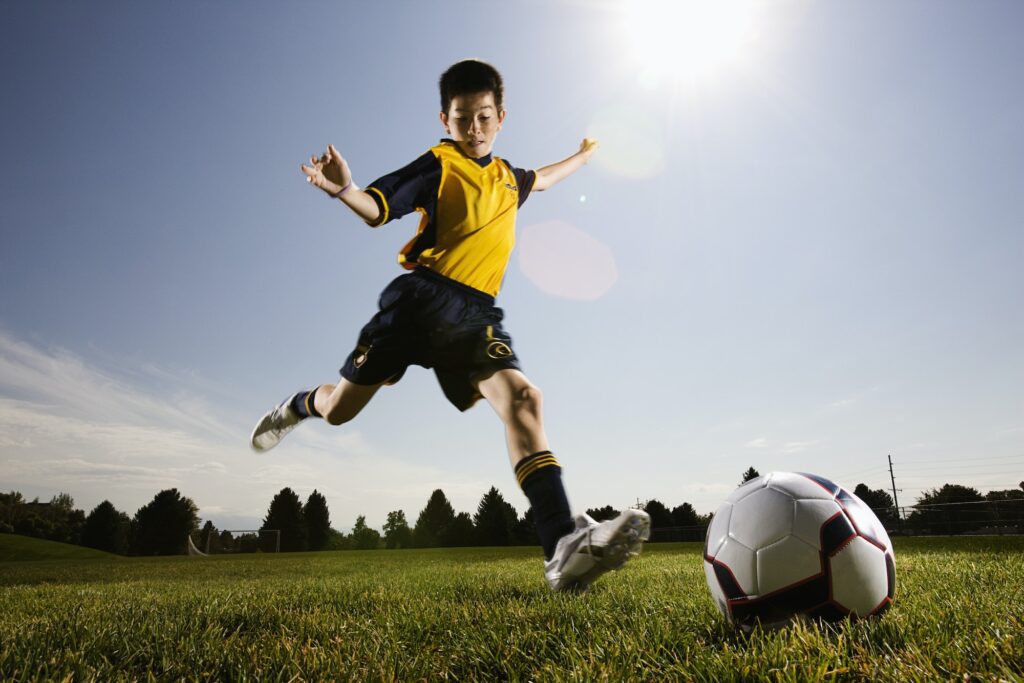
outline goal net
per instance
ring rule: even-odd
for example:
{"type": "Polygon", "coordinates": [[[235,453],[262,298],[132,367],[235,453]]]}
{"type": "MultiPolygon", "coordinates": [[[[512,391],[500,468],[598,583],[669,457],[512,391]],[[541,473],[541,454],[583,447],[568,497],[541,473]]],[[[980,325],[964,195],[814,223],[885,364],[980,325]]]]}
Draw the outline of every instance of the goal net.
{"type": "Polygon", "coordinates": [[[195,545],[192,539],[191,535],[187,536],[186,553],[191,556],[199,556],[203,557],[207,556],[207,553],[200,551],[195,545]]]}
{"type": "Polygon", "coordinates": [[[273,529],[253,530],[218,530],[214,533],[200,534],[199,544],[196,550],[206,555],[234,554],[264,552],[280,552],[280,530],[273,529]]]}

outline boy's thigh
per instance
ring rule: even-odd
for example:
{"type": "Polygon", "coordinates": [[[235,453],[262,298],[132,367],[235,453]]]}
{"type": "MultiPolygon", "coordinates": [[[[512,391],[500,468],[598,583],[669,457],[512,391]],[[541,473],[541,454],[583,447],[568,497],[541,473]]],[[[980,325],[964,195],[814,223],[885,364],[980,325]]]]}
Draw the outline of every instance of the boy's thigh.
{"type": "Polygon", "coordinates": [[[379,302],[379,310],[361,330],[355,347],[348,356],[340,371],[342,377],[352,383],[365,386],[396,383],[402,376],[409,365],[418,362],[427,341],[418,323],[419,316],[415,288],[408,278],[399,277],[382,292],[379,302]]]}
{"type": "Polygon", "coordinates": [[[447,399],[459,410],[464,411],[471,407],[482,397],[478,387],[479,380],[502,370],[521,370],[521,365],[512,346],[512,339],[498,321],[469,330],[434,355],[434,372],[447,399]]]}

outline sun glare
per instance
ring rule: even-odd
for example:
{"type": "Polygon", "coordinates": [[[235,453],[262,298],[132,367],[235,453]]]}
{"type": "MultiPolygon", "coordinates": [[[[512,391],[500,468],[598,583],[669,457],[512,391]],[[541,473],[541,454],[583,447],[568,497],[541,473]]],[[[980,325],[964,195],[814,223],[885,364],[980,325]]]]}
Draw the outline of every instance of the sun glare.
{"type": "Polygon", "coordinates": [[[639,74],[642,83],[655,87],[666,80],[685,85],[705,81],[719,76],[724,68],[737,62],[746,56],[755,33],[757,3],[753,0],[631,0],[622,5],[623,13],[621,28],[625,33],[630,50],[640,69],[639,74]]]}

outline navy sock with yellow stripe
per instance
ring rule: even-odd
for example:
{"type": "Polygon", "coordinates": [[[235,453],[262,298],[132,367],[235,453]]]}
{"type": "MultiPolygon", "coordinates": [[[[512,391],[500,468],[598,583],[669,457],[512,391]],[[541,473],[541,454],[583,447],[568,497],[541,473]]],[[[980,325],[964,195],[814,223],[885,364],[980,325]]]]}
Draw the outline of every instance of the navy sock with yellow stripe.
{"type": "Polygon", "coordinates": [[[314,398],[319,387],[315,387],[314,390],[298,392],[293,398],[290,406],[303,418],[312,417],[323,417],[316,409],[314,398]]]}
{"type": "Polygon", "coordinates": [[[533,522],[541,543],[546,559],[550,559],[557,543],[560,538],[573,530],[574,526],[568,501],[561,479],[561,467],[550,451],[542,451],[523,458],[515,467],[515,472],[518,482],[531,503],[533,514],[533,522]]]}

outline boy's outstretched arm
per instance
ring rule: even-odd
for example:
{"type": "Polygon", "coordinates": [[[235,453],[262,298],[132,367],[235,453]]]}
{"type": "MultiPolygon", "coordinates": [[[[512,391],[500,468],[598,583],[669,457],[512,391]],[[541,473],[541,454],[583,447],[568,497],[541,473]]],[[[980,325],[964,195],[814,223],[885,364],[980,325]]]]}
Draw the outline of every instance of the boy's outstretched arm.
{"type": "Polygon", "coordinates": [[[380,210],[372,197],[354,184],[348,164],[333,145],[328,145],[327,151],[319,159],[315,156],[310,156],[310,163],[300,166],[309,183],[319,188],[332,197],[340,200],[356,213],[360,218],[369,223],[374,223],[380,218],[380,210]]]}
{"type": "Polygon", "coordinates": [[[536,171],[536,180],[531,191],[544,191],[570,175],[588,162],[591,156],[598,146],[598,142],[591,138],[585,138],[582,142],[578,151],[571,156],[559,162],[541,168],[536,171]]]}

